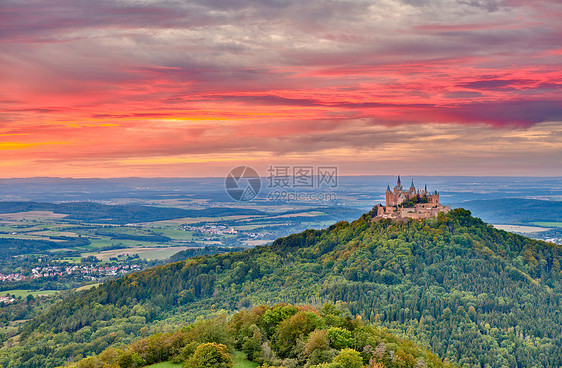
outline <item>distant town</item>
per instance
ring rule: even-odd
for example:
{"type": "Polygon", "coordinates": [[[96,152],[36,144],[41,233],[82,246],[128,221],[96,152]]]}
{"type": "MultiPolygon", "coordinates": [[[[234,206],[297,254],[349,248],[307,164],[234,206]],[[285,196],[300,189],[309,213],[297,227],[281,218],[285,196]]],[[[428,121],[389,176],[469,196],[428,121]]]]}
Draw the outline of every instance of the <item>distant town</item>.
{"type": "Polygon", "coordinates": [[[210,225],[194,226],[183,224],[180,228],[184,231],[188,231],[199,232],[204,234],[221,235],[241,235],[256,239],[266,237],[272,235],[271,233],[267,232],[259,232],[261,233],[254,232],[240,231],[227,226],[219,225],[210,225]]]}
{"type": "Polygon", "coordinates": [[[130,265],[124,264],[125,265],[109,266],[81,265],[67,266],[56,266],[36,267],[26,272],[25,270],[19,273],[4,274],[0,273],[0,282],[9,282],[26,281],[49,277],[53,278],[61,276],[78,275],[85,275],[90,276],[91,280],[95,281],[102,277],[113,276],[124,274],[141,270],[141,265],[134,264],[130,265]]]}

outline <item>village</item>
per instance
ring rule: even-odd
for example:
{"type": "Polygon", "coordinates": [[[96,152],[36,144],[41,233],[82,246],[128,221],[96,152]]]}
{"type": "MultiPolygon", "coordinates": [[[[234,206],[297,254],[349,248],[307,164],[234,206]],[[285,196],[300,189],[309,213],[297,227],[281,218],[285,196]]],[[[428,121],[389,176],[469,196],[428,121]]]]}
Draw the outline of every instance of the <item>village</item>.
{"type": "Polygon", "coordinates": [[[125,265],[107,266],[84,265],[62,266],[54,266],[36,267],[29,270],[22,270],[21,272],[17,273],[4,274],[0,273],[0,282],[10,282],[27,281],[42,278],[54,278],[62,276],[69,276],[76,275],[89,276],[93,281],[103,277],[120,275],[141,270],[141,266],[136,264],[123,264],[125,265]]]}
{"type": "Polygon", "coordinates": [[[179,228],[184,231],[188,231],[199,232],[204,234],[219,235],[234,235],[245,236],[251,238],[261,238],[272,234],[265,232],[259,232],[261,233],[254,232],[250,232],[239,230],[229,227],[222,225],[207,225],[195,226],[184,224],[179,228]]]}

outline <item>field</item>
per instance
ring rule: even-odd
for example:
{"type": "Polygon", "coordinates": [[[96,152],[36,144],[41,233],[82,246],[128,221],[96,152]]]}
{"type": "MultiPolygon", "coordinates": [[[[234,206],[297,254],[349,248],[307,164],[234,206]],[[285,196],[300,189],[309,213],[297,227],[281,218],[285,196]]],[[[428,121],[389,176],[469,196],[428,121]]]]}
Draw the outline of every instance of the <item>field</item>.
{"type": "Polygon", "coordinates": [[[44,240],[57,241],[61,241],[58,239],[51,239],[50,237],[40,236],[31,235],[15,234],[0,234],[0,238],[14,239],[35,240],[44,240]]]}
{"type": "Polygon", "coordinates": [[[66,214],[61,214],[50,211],[25,211],[27,212],[9,213],[0,214],[0,219],[10,221],[19,221],[45,219],[58,219],[63,218],[67,216],[66,214]]]}
{"type": "Polygon", "coordinates": [[[78,234],[74,232],[64,231],[60,231],[44,230],[46,231],[41,231],[28,233],[29,235],[38,236],[36,235],[43,236],[55,236],[72,237],[76,237],[80,236],[78,234]]]}
{"type": "Polygon", "coordinates": [[[169,227],[151,227],[151,230],[160,234],[171,238],[172,240],[189,241],[196,240],[193,236],[191,231],[185,231],[177,229],[177,227],[167,226],[169,227]]]}
{"type": "Polygon", "coordinates": [[[539,227],[530,226],[514,225],[494,225],[494,227],[498,229],[503,230],[510,232],[523,233],[533,233],[542,232],[550,230],[549,228],[539,227]]]}
{"type": "Polygon", "coordinates": [[[283,218],[302,217],[313,217],[323,215],[325,215],[325,213],[318,211],[309,211],[311,212],[294,213],[286,214],[273,217],[274,218],[283,218]]]}
{"type": "Polygon", "coordinates": [[[91,284],[80,287],[75,290],[78,291],[79,291],[91,289],[91,288],[96,287],[100,285],[99,283],[94,283],[96,284],[91,284]]]}
{"type": "Polygon", "coordinates": [[[274,242],[271,240],[264,239],[262,240],[249,240],[243,241],[244,245],[251,247],[259,246],[274,242]]]}
{"type": "Polygon", "coordinates": [[[45,290],[39,291],[25,290],[17,289],[15,290],[10,290],[2,291],[1,290],[0,295],[7,295],[5,294],[13,295],[16,297],[20,297],[24,298],[28,296],[29,295],[33,295],[34,297],[52,295],[57,293],[61,291],[59,290],[45,290]]]}
{"type": "MultiPolygon", "coordinates": [[[[31,202],[0,202],[0,242],[6,238],[5,244],[14,244],[14,240],[23,241],[43,241],[49,244],[35,242],[27,249],[40,248],[54,255],[59,254],[61,259],[73,263],[79,262],[80,257],[95,256],[105,262],[118,256],[137,255],[143,259],[162,260],[187,247],[217,246],[253,246],[268,243],[272,239],[309,228],[317,228],[334,221],[325,217],[342,218],[336,213],[328,215],[329,211],[320,211],[310,207],[295,211],[298,207],[278,206],[277,210],[266,213],[257,206],[234,208],[222,205],[204,208],[208,201],[200,198],[176,200],[159,200],[159,205],[169,205],[173,202],[177,207],[153,207],[133,205],[106,205],[98,203],[70,202],[58,204],[31,202]],[[182,228],[183,224],[195,225],[203,231],[192,231],[182,228]],[[212,228],[235,229],[237,234],[213,231],[212,228]],[[75,252],[64,258],[63,252],[75,252]],[[193,213],[193,218],[184,216],[193,213]]],[[[26,247],[18,242],[19,249],[11,251],[13,255],[24,254],[26,247]]],[[[42,254],[36,250],[27,253],[42,254]]]]}
{"type": "Polygon", "coordinates": [[[533,222],[533,224],[538,226],[545,227],[555,227],[562,228],[562,222],[533,222]]]}
{"type": "Polygon", "coordinates": [[[116,258],[122,256],[131,256],[138,255],[142,259],[159,260],[163,260],[180,251],[187,249],[189,248],[185,246],[178,247],[163,247],[159,248],[155,247],[134,247],[123,249],[109,250],[89,253],[85,253],[84,256],[94,256],[103,261],[107,261],[111,258],[116,258]]]}
{"type": "MultiPolygon", "coordinates": [[[[18,289],[13,289],[15,290],[10,290],[0,291],[0,296],[7,295],[5,294],[13,295],[17,298],[18,297],[24,298],[29,295],[33,295],[34,297],[41,296],[46,296],[53,295],[61,291],[59,290],[42,290],[38,291],[18,289]]],[[[86,290],[99,285],[99,283],[94,283],[96,284],[91,284],[85,285],[76,289],[78,291],[86,290]]]]}

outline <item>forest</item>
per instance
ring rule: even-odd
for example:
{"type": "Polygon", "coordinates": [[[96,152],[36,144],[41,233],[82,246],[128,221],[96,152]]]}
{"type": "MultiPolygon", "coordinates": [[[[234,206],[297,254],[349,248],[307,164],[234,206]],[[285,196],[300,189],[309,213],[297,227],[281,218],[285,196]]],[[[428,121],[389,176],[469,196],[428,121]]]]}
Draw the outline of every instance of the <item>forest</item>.
{"type": "Polygon", "coordinates": [[[99,222],[113,224],[122,224],[157,221],[180,218],[214,216],[243,215],[259,215],[264,213],[262,211],[247,209],[225,208],[207,208],[199,210],[191,210],[176,208],[139,205],[108,205],[91,202],[47,203],[29,202],[0,202],[0,213],[14,213],[32,211],[51,211],[55,213],[69,215],[63,220],[89,222],[99,222]]]}
{"type": "Polygon", "coordinates": [[[49,240],[36,240],[26,239],[4,238],[0,238],[0,257],[7,257],[25,254],[31,254],[52,249],[59,249],[65,247],[72,247],[85,246],[91,243],[87,238],[69,238],[59,237],[60,242],[56,242],[49,240]]]}
{"type": "Polygon", "coordinates": [[[276,240],[272,245],[258,247],[242,252],[197,257],[135,273],[71,295],[23,325],[19,339],[0,351],[0,363],[5,367],[53,367],[100,353],[110,347],[124,346],[150,334],[167,331],[201,317],[246,310],[258,305],[275,305],[279,303],[322,305],[326,303],[346,303],[349,313],[410,339],[450,362],[473,367],[559,367],[562,363],[562,300],[561,247],[499,230],[471,216],[469,211],[457,209],[436,219],[399,224],[391,221],[373,221],[371,212],[350,223],[341,221],[324,230],[309,230],[276,240]]]}
{"type": "Polygon", "coordinates": [[[397,368],[448,367],[436,355],[390,333],[385,329],[365,322],[359,317],[352,318],[348,312],[328,303],[318,309],[312,306],[297,306],[282,304],[270,307],[264,305],[242,311],[230,316],[223,314],[214,318],[188,325],[174,331],[152,335],[120,348],[108,348],[97,356],[85,358],[76,363],[67,365],[67,368],[136,368],[167,361],[182,363],[184,368],[233,368],[232,354],[237,351],[243,352],[248,360],[258,363],[263,368],[360,368],[364,367],[377,368],[390,367],[397,368]]]}

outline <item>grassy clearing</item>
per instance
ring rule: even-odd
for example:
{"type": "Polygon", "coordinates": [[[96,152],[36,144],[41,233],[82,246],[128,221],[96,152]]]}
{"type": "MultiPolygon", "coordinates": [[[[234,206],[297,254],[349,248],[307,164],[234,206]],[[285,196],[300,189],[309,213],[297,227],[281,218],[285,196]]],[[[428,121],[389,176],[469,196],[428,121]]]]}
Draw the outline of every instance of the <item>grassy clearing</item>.
{"type": "Polygon", "coordinates": [[[76,291],[79,291],[91,289],[91,288],[96,287],[100,285],[100,283],[94,283],[96,284],[91,284],[87,285],[77,288],[76,287],[76,291]]]}
{"type": "Polygon", "coordinates": [[[160,362],[162,363],[158,363],[145,367],[148,368],[178,368],[182,367],[182,364],[177,364],[170,362],[160,362]]]}
{"type": "Polygon", "coordinates": [[[138,255],[142,258],[153,260],[162,260],[166,259],[180,251],[187,249],[187,247],[172,247],[168,248],[155,248],[152,250],[146,250],[138,255]]]}
{"type": "MultiPolygon", "coordinates": [[[[234,353],[233,358],[234,364],[233,368],[254,368],[258,367],[258,363],[251,362],[246,359],[246,355],[243,353],[238,351],[234,353]]],[[[167,362],[158,363],[145,367],[148,368],[178,368],[182,367],[182,363],[176,364],[169,361],[167,362]]]]}
{"type": "Polygon", "coordinates": [[[234,368],[254,368],[258,367],[258,364],[254,362],[251,362],[247,359],[245,354],[241,352],[237,351],[238,352],[235,352],[233,356],[234,364],[234,368]]]}
{"type": "Polygon", "coordinates": [[[57,293],[61,291],[59,290],[48,290],[36,291],[28,290],[16,289],[14,290],[10,290],[2,291],[1,290],[0,295],[7,295],[5,294],[13,295],[24,298],[31,294],[35,297],[39,296],[43,296],[52,295],[57,293]]]}
{"type": "Polygon", "coordinates": [[[543,227],[562,227],[562,222],[533,222],[532,224],[543,227]]]}
{"type": "MultiPolygon", "coordinates": [[[[20,297],[24,298],[31,294],[35,297],[40,296],[46,296],[53,295],[60,292],[62,290],[46,290],[36,291],[20,289],[15,289],[13,290],[0,291],[0,296],[3,296],[7,294],[17,296],[15,297],[20,297]]],[[[98,283],[94,283],[96,284],[91,284],[80,287],[75,290],[77,291],[86,290],[96,286],[101,285],[98,283]]]]}
{"type": "Polygon", "coordinates": [[[107,261],[112,257],[126,256],[128,255],[133,256],[138,254],[140,258],[152,260],[151,259],[161,260],[169,258],[172,255],[180,251],[187,249],[189,247],[182,246],[180,247],[166,247],[162,248],[148,247],[133,247],[131,248],[102,251],[91,253],[86,253],[82,255],[85,257],[90,256],[94,256],[103,261],[107,261]]]}
{"type": "Polygon", "coordinates": [[[247,246],[252,246],[250,247],[264,245],[270,243],[271,243],[275,240],[273,239],[268,240],[266,239],[263,239],[259,240],[246,240],[242,242],[247,246]]]}
{"type": "Polygon", "coordinates": [[[7,326],[8,327],[4,327],[0,328],[0,334],[8,334],[16,332],[18,329],[17,327],[7,326]]]}

